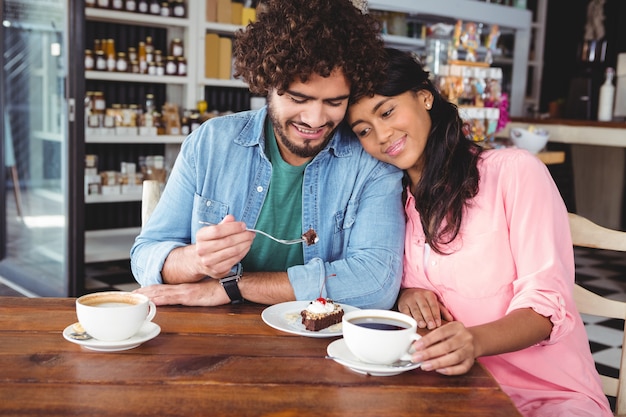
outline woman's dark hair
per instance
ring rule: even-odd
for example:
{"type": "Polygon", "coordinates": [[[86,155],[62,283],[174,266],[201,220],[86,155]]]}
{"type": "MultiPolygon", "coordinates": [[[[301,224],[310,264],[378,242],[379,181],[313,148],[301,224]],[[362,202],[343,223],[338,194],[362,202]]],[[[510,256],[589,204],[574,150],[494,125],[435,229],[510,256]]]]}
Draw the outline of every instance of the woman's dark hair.
{"type": "Polygon", "coordinates": [[[371,16],[363,13],[349,0],[263,0],[257,20],[235,34],[234,59],[235,76],[241,76],[254,94],[265,95],[274,88],[282,95],[291,83],[298,80],[305,83],[313,73],[327,78],[334,69],[341,69],[350,84],[352,95],[364,90],[371,91],[373,84],[382,80],[384,64],[384,43],[380,35],[380,24],[371,16]]]}
{"type": "MultiPolygon", "coordinates": [[[[467,137],[467,131],[455,105],[444,98],[429,78],[429,74],[415,58],[412,54],[387,47],[386,81],[375,89],[377,95],[394,96],[410,91],[428,90],[433,96],[434,100],[429,111],[432,123],[427,143],[423,154],[424,168],[419,183],[415,185],[415,206],[420,215],[427,242],[437,253],[444,253],[443,246],[454,241],[461,227],[465,207],[471,203],[471,199],[477,194],[479,187],[479,172],[477,166],[482,147],[467,137]]],[[[409,178],[405,176],[405,190],[409,178]]]]}

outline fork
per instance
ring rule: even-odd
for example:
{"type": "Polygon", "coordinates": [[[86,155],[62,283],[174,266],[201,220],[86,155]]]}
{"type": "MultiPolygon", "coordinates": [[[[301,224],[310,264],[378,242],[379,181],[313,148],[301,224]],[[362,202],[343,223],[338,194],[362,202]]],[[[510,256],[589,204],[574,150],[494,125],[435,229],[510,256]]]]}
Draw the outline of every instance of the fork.
{"type": "MultiPolygon", "coordinates": [[[[288,240],[286,239],[279,239],[263,231],[256,229],[250,228],[246,228],[247,231],[256,232],[254,233],[259,233],[277,242],[282,244],[289,245],[305,242],[305,238],[301,237],[302,238],[288,240]]],[[[201,224],[208,225],[214,225],[216,224],[208,222],[202,221],[200,219],[199,223],[201,224]]]]}

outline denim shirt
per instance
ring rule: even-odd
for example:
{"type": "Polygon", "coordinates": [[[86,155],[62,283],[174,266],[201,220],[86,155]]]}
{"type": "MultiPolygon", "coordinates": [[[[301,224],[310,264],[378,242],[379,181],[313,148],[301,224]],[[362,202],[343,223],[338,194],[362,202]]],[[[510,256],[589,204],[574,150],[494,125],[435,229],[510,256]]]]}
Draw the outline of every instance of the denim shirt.
{"type": "MultiPolygon", "coordinates": [[[[405,218],[401,197],[401,171],[368,155],[350,129],[342,123],[327,146],[309,163],[304,174],[302,196],[302,233],[313,227],[320,240],[314,245],[302,245],[304,264],[290,267],[287,272],[297,300],[311,300],[321,296],[361,308],[391,308],[396,300],[401,282],[404,242],[405,218]]],[[[173,249],[195,243],[195,236],[203,221],[217,224],[228,214],[254,228],[270,183],[272,166],[265,154],[264,122],[267,115],[266,108],[209,119],[185,139],[158,204],[131,248],[131,269],[138,283],[144,286],[162,283],[161,271],[166,258],[173,249]]]]}

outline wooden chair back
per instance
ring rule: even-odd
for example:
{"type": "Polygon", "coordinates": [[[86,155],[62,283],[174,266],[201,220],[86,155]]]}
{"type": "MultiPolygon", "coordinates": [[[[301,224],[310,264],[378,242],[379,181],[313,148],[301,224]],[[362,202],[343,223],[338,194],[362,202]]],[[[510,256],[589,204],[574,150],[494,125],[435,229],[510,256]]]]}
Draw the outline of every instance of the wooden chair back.
{"type": "Polygon", "coordinates": [[[142,197],[142,227],[143,227],[152,213],[158,202],[160,198],[161,194],[161,182],[154,180],[143,180],[142,197]]]}
{"type": "MultiPolygon", "coordinates": [[[[626,252],[626,232],[609,229],[601,226],[577,214],[569,213],[570,229],[574,246],[607,250],[626,252]]],[[[583,314],[616,319],[626,320],[626,302],[612,300],[588,290],[576,283],[574,290],[574,298],[578,311],[583,314]]],[[[626,328],[623,328],[622,350],[620,361],[618,378],[611,377],[606,375],[601,375],[603,390],[605,394],[616,398],[616,416],[626,416],[626,348],[626,328]]]]}

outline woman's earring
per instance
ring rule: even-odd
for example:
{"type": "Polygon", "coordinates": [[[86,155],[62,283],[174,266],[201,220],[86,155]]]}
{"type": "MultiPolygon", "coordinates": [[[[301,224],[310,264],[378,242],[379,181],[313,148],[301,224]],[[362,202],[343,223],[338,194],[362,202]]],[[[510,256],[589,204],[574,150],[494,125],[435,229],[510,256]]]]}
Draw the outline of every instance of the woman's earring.
{"type": "Polygon", "coordinates": [[[431,103],[426,103],[425,106],[427,110],[430,110],[431,108],[431,103]]]}

